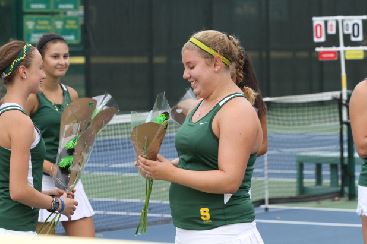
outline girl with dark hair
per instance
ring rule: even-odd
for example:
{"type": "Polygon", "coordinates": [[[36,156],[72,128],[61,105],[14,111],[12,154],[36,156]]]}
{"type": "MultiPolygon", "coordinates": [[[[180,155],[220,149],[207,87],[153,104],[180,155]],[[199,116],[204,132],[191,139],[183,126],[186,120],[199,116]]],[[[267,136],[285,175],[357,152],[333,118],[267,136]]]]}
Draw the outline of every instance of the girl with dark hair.
{"type": "MultiPolygon", "coordinates": [[[[42,56],[43,60],[44,69],[46,76],[41,85],[41,90],[38,94],[33,94],[28,98],[27,109],[34,123],[39,127],[45,142],[46,150],[45,160],[43,162],[43,189],[48,189],[56,187],[52,178],[56,171],[55,163],[58,150],[61,114],[67,105],[72,101],[78,97],[77,92],[69,86],[62,84],[61,79],[67,72],[69,65],[69,48],[63,37],[52,33],[42,35],[37,45],[37,48],[42,56]]],[[[67,235],[72,236],[95,237],[95,231],[92,217],[94,213],[90,203],[84,191],[83,185],[80,180],[75,188],[75,198],[78,202],[79,206],[70,220],[62,216],[61,221],[67,235]]],[[[39,222],[44,222],[49,214],[45,211],[40,211],[39,222]]]]}

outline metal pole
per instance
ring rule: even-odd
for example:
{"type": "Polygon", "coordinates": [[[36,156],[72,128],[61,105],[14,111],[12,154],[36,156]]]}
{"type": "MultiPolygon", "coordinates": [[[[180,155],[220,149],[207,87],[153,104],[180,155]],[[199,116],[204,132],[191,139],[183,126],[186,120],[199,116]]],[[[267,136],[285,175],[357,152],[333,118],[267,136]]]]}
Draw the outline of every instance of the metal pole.
{"type": "Polygon", "coordinates": [[[344,187],[349,184],[349,177],[347,172],[346,171],[347,167],[344,161],[344,139],[345,123],[348,121],[347,116],[347,106],[346,108],[347,100],[347,76],[345,68],[344,42],[343,29],[343,19],[338,19],[339,35],[340,58],[341,76],[342,95],[341,104],[342,113],[341,136],[341,153],[340,158],[342,173],[342,184],[343,190],[342,188],[342,193],[344,193],[344,187]]]}
{"type": "MultiPolygon", "coordinates": [[[[343,104],[346,100],[347,96],[346,97],[347,89],[347,81],[345,63],[344,47],[343,32],[343,23],[342,19],[338,19],[339,36],[339,40],[340,52],[339,50],[340,55],[341,75],[341,83],[343,104]]],[[[343,122],[347,120],[346,111],[347,113],[345,106],[343,106],[343,122]]]]}
{"type": "Polygon", "coordinates": [[[345,164],[344,159],[344,124],[347,120],[347,109],[345,105],[346,104],[347,94],[347,81],[345,63],[344,47],[343,30],[343,21],[340,17],[338,20],[339,43],[340,50],[339,51],[340,55],[341,77],[341,87],[342,91],[341,106],[342,118],[340,132],[341,140],[340,151],[341,153],[340,157],[342,176],[342,183],[341,185],[342,189],[341,191],[343,196],[344,192],[344,188],[346,183],[348,182],[347,177],[345,164]]]}

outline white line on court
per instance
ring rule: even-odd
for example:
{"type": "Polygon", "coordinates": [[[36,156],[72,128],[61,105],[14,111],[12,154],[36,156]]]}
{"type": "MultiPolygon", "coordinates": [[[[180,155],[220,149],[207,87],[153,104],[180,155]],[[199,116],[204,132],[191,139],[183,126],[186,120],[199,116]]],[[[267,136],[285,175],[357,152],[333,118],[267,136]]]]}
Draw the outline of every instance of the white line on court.
{"type": "MultiPolygon", "coordinates": [[[[95,214],[108,215],[126,216],[140,216],[141,214],[141,212],[132,212],[114,211],[95,211],[94,210],[95,214]]],[[[147,213],[148,217],[156,217],[171,218],[171,215],[169,214],[159,214],[147,213]]]]}
{"type": "Polygon", "coordinates": [[[99,175],[104,176],[108,175],[119,176],[139,176],[139,173],[128,173],[112,172],[101,172],[86,170],[84,170],[84,174],[95,175],[99,175]]]}
{"type": "MultiPolygon", "coordinates": [[[[268,173],[277,174],[295,174],[298,172],[295,170],[287,170],[277,169],[279,170],[273,169],[268,169],[268,173]]],[[[304,174],[310,174],[314,175],[315,173],[314,171],[310,170],[304,170],[304,174]]],[[[259,173],[265,172],[264,171],[264,169],[255,169],[254,172],[259,173]]],[[[322,173],[327,175],[330,173],[327,171],[322,173]]]]}
{"type": "Polygon", "coordinates": [[[270,209],[281,209],[288,210],[286,209],[304,210],[322,211],[337,212],[353,212],[353,213],[357,210],[353,209],[349,209],[335,208],[324,208],[306,207],[298,207],[282,205],[272,205],[264,206],[266,205],[261,205],[260,208],[264,208],[268,207],[270,209]]]}
{"type": "MultiPolygon", "coordinates": [[[[121,202],[134,203],[138,202],[143,203],[145,202],[145,200],[139,199],[123,199],[105,198],[90,198],[91,201],[100,202],[111,202],[109,201],[117,202],[121,202]]],[[[148,202],[152,203],[169,204],[169,201],[168,201],[151,200],[148,202]]]]}
{"type": "Polygon", "coordinates": [[[117,163],[109,165],[109,167],[114,168],[135,168],[134,162],[130,162],[128,163],[117,163]]]}
{"type": "Polygon", "coordinates": [[[338,223],[330,223],[318,222],[300,221],[295,221],[277,220],[269,220],[255,219],[256,223],[276,224],[282,224],[301,225],[310,225],[319,226],[338,227],[344,227],[361,228],[361,224],[356,224],[338,223]]]}

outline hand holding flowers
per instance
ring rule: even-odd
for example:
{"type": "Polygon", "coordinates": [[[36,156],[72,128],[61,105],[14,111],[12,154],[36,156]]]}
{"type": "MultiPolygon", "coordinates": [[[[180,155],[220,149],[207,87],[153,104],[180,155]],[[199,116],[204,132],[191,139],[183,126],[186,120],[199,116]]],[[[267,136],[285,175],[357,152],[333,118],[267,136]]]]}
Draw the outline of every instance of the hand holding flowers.
{"type": "Polygon", "coordinates": [[[154,180],[161,180],[172,181],[171,176],[172,178],[172,173],[176,168],[176,166],[169,160],[162,156],[162,155],[158,154],[157,156],[157,160],[151,160],[147,159],[142,156],[138,156],[137,166],[141,171],[144,175],[145,174],[150,178],[154,180]]]}

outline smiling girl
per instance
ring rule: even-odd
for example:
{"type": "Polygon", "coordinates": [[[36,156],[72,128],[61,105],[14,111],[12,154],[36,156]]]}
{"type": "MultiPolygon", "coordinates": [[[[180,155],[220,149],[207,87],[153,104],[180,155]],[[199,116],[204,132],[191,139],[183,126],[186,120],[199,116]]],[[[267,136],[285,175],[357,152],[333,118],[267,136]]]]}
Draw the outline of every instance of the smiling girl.
{"type": "Polygon", "coordinates": [[[172,182],[169,193],[171,213],[176,230],[176,243],[205,244],[233,243],[262,244],[262,239],[256,227],[254,210],[249,193],[256,155],[262,141],[262,130],[254,108],[248,100],[255,100],[252,90],[246,88],[242,82],[244,58],[238,41],[235,37],[213,30],[197,32],[185,43],[182,49],[182,61],[184,68],[183,78],[189,82],[195,94],[199,99],[196,106],[188,115],[185,121],[179,129],[176,135],[176,147],[179,157],[179,162],[177,167],[161,155],[157,156],[157,161],[148,160],[141,156],[138,157],[138,168],[148,177],[172,182]]]}
{"type": "MultiPolygon", "coordinates": [[[[69,67],[69,48],[62,36],[50,33],[42,36],[37,44],[37,48],[42,56],[46,77],[41,85],[41,92],[35,95],[31,95],[28,100],[27,106],[27,110],[30,114],[33,121],[40,129],[46,146],[46,156],[43,162],[43,189],[47,189],[55,187],[52,177],[56,172],[56,168],[55,163],[58,150],[61,114],[69,103],[78,97],[77,92],[72,88],[61,83],[61,79],[66,73],[69,67]]],[[[93,237],[95,234],[92,216],[94,212],[85,193],[82,183],[79,181],[75,188],[75,198],[78,202],[78,209],[72,217],[70,221],[67,218],[61,217],[61,221],[67,235],[72,236],[78,236],[93,237]]],[[[39,222],[44,222],[49,213],[44,211],[40,211],[39,222]]]]}

